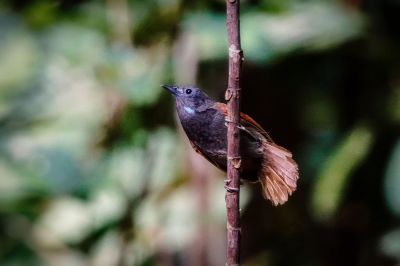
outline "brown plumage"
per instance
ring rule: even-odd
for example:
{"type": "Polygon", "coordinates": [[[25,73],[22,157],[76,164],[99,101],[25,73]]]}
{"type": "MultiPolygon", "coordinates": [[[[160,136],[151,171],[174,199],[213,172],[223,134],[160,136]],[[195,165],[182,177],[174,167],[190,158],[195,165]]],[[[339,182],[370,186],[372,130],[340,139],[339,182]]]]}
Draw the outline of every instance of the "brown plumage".
{"type": "MultiPolygon", "coordinates": [[[[246,180],[260,182],[261,184],[264,197],[268,199],[275,205],[283,204],[296,189],[299,176],[298,171],[298,167],[292,156],[291,152],[273,142],[271,138],[261,126],[246,114],[241,113],[240,127],[241,131],[240,150],[242,160],[240,172],[240,178],[246,180]]],[[[227,111],[226,104],[215,102],[199,89],[194,87],[183,87],[164,85],[162,86],[172,93],[176,98],[177,111],[182,125],[194,149],[210,162],[222,170],[226,171],[227,163],[226,159],[227,135],[226,119],[227,111]]]]}

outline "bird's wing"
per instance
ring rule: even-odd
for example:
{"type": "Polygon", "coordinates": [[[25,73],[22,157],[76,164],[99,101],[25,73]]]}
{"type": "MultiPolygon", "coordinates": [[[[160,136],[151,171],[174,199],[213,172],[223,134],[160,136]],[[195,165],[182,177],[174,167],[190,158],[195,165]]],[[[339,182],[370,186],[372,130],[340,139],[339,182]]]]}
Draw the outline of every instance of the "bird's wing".
{"type": "MultiPolygon", "coordinates": [[[[261,141],[263,151],[262,168],[261,172],[258,176],[258,178],[261,183],[263,190],[263,195],[268,199],[272,201],[274,205],[277,205],[285,203],[290,195],[297,189],[297,181],[299,177],[298,165],[292,158],[292,153],[284,148],[274,143],[271,138],[263,128],[249,116],[241,112],[240,117],[240,128],[250,136],[255,136],[254,133],[261,134],[265,139],[261,141]]],[[[217,103],[215,108],[221,109],[227,116],[227,108],[225,104],[217,103]]]]}
{"type": "MultiPolygon", "coordinates": [[[[218,168],[224,171],[226,171],[226,166],[223,165],[219,163],[215,160],[212,160],[212,158],[206,154],[201,150],[199,146],[196,145],[196,144],[189,140],[189,141],[191,145],[195,151],[195,152],[199,154],[203,157],[208,161],[214,165],[218,168]]],[[[226,153],[222,153],[221,155],[222,157],[226,157],[226,153]]]]}
{"type": "MultiPolygon", "coordinates": [[[[243,130],[249,129],[253,129],[255,130],[262,135],[268,140],[273,143],[273,141],[272,139],[266,131],[253,119],[248,115],[244,113],[240,112],[240,123],[244,128],[243,130]]],[[[227,107],[226,104],[222,103],[216,103],[216,108],[222,110],[224,113],[226,117],[228,113],[227,111],[227,107]]]]}

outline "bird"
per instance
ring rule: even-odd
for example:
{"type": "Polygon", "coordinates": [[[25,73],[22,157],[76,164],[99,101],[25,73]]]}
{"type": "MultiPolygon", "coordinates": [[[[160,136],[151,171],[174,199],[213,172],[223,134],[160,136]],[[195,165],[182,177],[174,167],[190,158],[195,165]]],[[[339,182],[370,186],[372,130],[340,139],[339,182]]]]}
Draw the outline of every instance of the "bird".
{"type": "MultiPolygon", "coordinates": [[[[240,113],[240,122],[238,126],[240,130],[240,147],[241,163],[239,174],[241,180],[260,183],[262,188],[262,193],[265,198],[271,201],[274,206],[281,205],[288,201],[289,196],[296,190],[299,177],[298,165],[293,158],[292,153],[286,149],[276,144],[264,129],[253,119],[244,113],[240,113]]],[[[160,85],[174,96],[176,101],[176,108],[179,119],[185,133],[194,150],[201,155],[216,167],[226,172],[227,168],[227,105],[213,100],[202,90],[194,86],[160,85]]]]}

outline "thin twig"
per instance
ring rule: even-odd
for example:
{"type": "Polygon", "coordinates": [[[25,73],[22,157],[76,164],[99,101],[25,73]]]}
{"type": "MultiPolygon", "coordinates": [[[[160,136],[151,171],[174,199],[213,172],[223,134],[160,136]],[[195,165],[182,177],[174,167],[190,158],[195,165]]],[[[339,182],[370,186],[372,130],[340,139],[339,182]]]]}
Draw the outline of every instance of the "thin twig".
{"type": "Polygon", "coordinates": [[[227,10],[227,28],[229,48],[229,68],[228,87],[226,91],[225,97],[228,102],[227,105],[228,110],[227,123],[228,127],[227,134],[228,141],[227,154],[227,172],[228,178],[226,186],[227,190],[226,195],[227,221],[227,258],[226,265],[231,266],[240,264],[240,236],[241,232],[240,223],[240,213],[239,206],[240,186],[239,173],[241,161],[239,146],[240,142],[240,134],[239,130],[240,118],[240,71],[243,58],[240,41],[240,29],[239,18],[240,0],[226,0],[227,10]]]}

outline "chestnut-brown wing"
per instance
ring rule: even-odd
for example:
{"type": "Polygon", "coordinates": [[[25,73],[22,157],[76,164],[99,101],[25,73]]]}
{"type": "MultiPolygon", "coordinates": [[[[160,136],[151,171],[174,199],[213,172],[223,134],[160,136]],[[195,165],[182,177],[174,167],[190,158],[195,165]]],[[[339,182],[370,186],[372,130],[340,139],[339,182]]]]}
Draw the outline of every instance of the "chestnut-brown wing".
{"type": "MultiPolygon", "coordinates": [[[[255,130],[267,139],[268,141],[273,142],[272,138],[269,135],[255,120],[248,115],[244,113],[241,112],[240,115],[240,123],[241,125],[249,130],[253,129],[255,130]]],[[[224,112],[225,116],[227,116],[227,108],[226,104],[222,103],[216,103],[216,107],[224,112]]]]}

